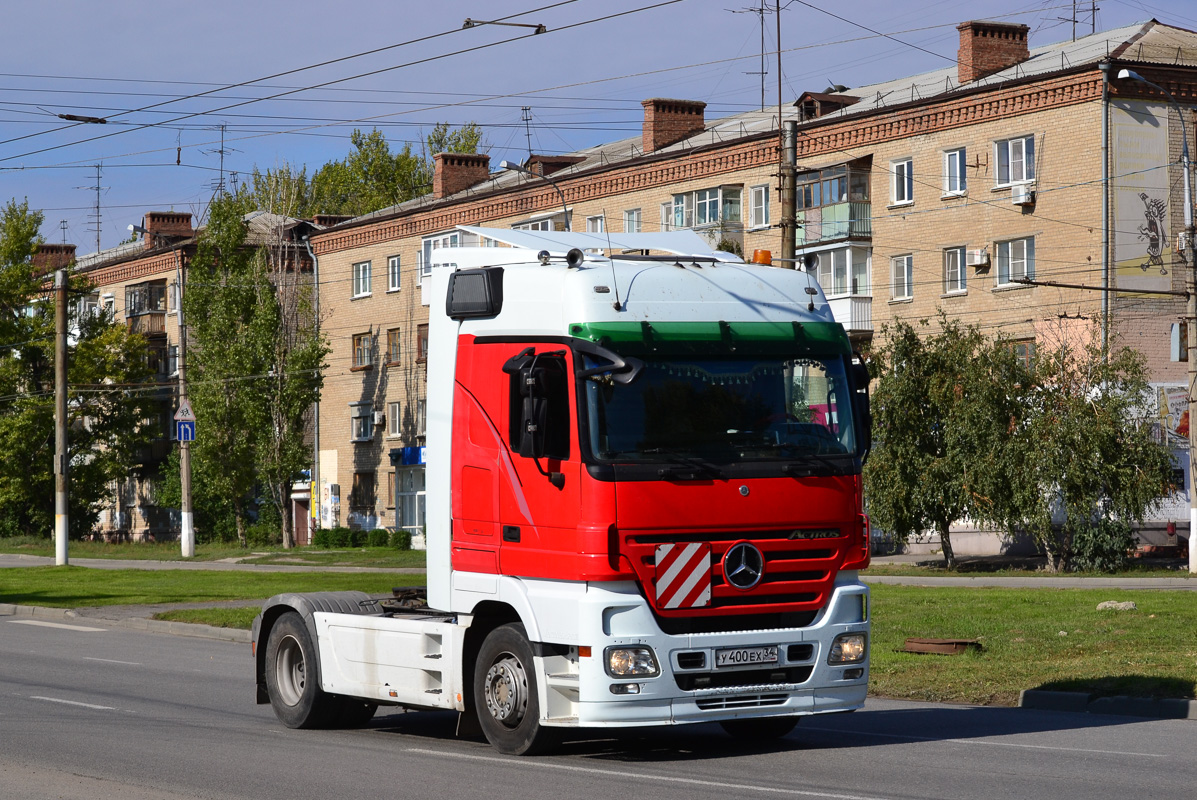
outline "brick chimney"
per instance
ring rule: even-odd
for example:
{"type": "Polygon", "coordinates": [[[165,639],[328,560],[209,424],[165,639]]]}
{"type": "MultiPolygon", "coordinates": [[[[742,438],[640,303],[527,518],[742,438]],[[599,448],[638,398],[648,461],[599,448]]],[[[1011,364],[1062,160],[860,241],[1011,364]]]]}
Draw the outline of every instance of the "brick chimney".
{"type": "Polygon", "coordinates": [[[433,195],[435,199],[442,199],[489,179],[489,154],[437,153],[434,157],[433,195]]]}
{"type": "Polygon", "coordinates": [[[678,142],[704,130],[705,126],[704,112],[705,102],[672,99],[654,98],[642,101],[644,112],[642,143],[644,153],[649,153],[678,142]]]}
{"type": "Polygon", "coordinates": [[[544,176],[550,175],[572,165],[586,161],[585,157],[579,156],[555,156],[532,154],[525,163],[525,167],[536,174],[544,176]]]}
{"type": "Polygon", "coordinates": [[[156,211],[147,213],[144,217],[144,226],[148,232],[143,236],[145,249],[150,249],[167,244],[166,238],[191,238],[194,234],[191,222],[191,214],[186,212],[172,212],[156,211]]]}
{"type": "Polygon", "coordinates": [[[56,244],[44,243],[38,246],[31,259],[35,274],[47,274],[70,264],[75,258],[76,244],[56,244]]]}
{"type": "Polygon", "coordinates": [[[959,24],[958,77],[960,83],[967,83],[1010,67],[1029,58],[1028,35],[1029,26],[1023,24],[1005,23],[985,21],[970,21],[959,24]]]}
{"type": "Polygon", "coordinates": [[[312,221],[317,227],[326,228],[331,227],[346,222],[353,218],[351,215],[314,214],[312,221]]]}

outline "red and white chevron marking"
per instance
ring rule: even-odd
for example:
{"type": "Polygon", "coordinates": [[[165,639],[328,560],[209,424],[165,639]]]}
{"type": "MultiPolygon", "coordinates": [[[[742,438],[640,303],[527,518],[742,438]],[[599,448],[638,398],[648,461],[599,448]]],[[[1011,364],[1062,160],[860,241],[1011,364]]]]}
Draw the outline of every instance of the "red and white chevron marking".
{"type": "Polygon", "coordinates": [[[709,543],[680,543],[660,545],[655,551],[657,604],[664,608],[692,608],[709,606],[711,602],[711,547],[709,543]]]}

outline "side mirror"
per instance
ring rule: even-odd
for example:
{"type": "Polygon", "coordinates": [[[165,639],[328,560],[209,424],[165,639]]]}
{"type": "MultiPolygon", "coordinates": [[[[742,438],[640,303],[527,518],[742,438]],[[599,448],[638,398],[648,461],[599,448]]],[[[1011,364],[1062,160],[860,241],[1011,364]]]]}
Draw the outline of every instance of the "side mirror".
{"type": "Polygon", "coordinates": [[[871,447],[872,440],[871,431],[872,426],[871,411],[871,404],[869,392],[870,377],[867,365],[859,353],[853,353],[850,365],[850,378],[852,385],[853,407],[858,445],[862,462],[866,459],[871,447]]]}

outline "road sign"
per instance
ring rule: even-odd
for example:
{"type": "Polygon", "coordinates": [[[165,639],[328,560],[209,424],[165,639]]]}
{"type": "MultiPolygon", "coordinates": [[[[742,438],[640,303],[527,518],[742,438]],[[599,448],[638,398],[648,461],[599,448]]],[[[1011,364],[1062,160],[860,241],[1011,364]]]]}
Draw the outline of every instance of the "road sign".
{"type": "Polygon", "coordinates": [[[191,442],[195,440],[196,424],[194,420],[179,420],[176,422],[177,428],[177,439],[181,442],[191,442]]]}
{"type": "Polygon", "coordinates": [[[175,421],[187,421],[194,422],[196,418],[190,403],[188,399],[184,398],[181,402],[174,416],[175,421]]]}

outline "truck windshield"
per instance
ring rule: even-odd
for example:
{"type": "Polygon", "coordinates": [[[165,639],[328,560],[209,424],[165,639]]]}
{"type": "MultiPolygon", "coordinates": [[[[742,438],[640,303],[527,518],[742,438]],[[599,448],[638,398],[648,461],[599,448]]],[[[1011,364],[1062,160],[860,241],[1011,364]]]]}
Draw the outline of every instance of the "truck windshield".
{"type": "Polygon", "coordinates": [[[851,393],[841,356],[734,356],[705,358],[648,356],[635,380],[622,386],[599,374],[583,380],[591,452],[596,459],[607,462],[700,460],[712,463],[784,460],[854,454],[856,449],[851,410],[851,393]]]}

